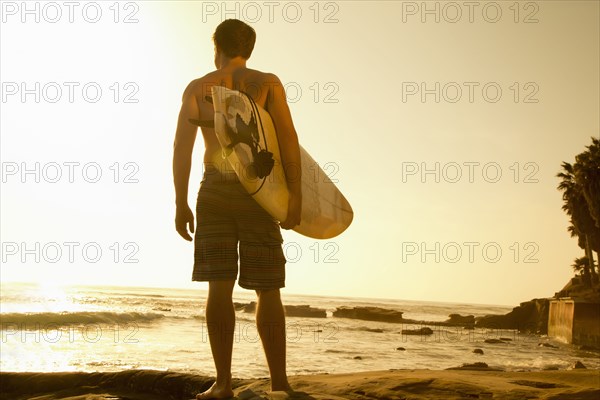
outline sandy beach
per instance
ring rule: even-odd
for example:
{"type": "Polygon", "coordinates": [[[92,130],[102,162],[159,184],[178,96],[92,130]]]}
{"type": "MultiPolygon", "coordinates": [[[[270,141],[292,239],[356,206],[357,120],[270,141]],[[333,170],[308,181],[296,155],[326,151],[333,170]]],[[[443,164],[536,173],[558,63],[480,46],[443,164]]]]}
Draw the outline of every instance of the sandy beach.
{"type": "MultiPolygon", "coordinates": [[[[445,399],[512,399],[595,400],[600,398],[600,371],[588,369],[569,370],[526,372],[517,372],[465,370],[393,370],[343,374],[298,375],[290,377],[290,382],[297,393],[269,393],[268,379],[234,380],[235,399],[445,399]]],[[[192,399],[194,395],[210,386],[213,378],[187,374],[147,370],[131,370],[112,373],[90,373],[72,372],[50,373],[0,373],[1,390],[0,399],[22,400],[26,399],[45,400],[141,400],[192,399]]]]}

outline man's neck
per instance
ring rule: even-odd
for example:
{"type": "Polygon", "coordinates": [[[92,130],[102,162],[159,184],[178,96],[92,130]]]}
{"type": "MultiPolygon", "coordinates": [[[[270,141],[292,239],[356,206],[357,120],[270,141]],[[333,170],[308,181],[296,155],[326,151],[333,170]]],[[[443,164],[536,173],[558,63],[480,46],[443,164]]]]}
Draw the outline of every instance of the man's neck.
{"type": "Polygon", "coordinates": [[[234,58],[223,57],[221,60],[220,67],[219,69],[224,69],[226,68],[231,69],[243,67],[244,69],[246,66],[246,59],[243,58],[239,56],[234,58]]]}

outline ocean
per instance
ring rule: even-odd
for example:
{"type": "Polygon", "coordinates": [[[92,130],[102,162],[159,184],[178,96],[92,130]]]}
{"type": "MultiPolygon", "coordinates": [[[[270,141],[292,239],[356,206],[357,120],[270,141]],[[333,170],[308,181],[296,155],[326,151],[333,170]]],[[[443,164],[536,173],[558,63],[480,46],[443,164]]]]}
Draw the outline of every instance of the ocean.
{"type": "MultiPolygon", "coordinates": [[[[186,289],[90,286],[42,287],[26,284],[7,283],[1,285],[0,312],[1,337],[0,350],[0,370],[17,372],[92,371],[104,372],[131,369],[149,369],[215,375],[204,316],[206,291],[186,289]]],[[[286,294],[284,289],[282,296],[285,305],[307,305],[328,310],[326,318],[287,317],[286,323],[288,374],[345,373],[372,370],[401,369],[441,369],[458,366],[464,363],[485,362],[490,366],[514,371],[523,370],[564,369],[578,360],[589,368],[600,368],[600,360],[597,354],[555,341],[543,335],[521,334],[513,330],[448,327],[431,324],[434,334],[427,336],[404,335],[401,330],[422,327],[415,325],[367,321],[332,316],[332,312],[339,306],[375,306],[404,312],[403,317],[415,320],[445,321],[451,313],[476,316],[507,313],[512,307],[501,306],[380,299],[314,296],[286,294]],[[512,339],[498,344],[485,344],[484,339],[501,337],[512,339]],[[483,349],[484,355],[472,353],[475,348],[483,349]],[[556,347],[538,346],[546,342],[556,347]]],[[[240,378],[268,377],[268,369],[254,320],[254,314],[238,310],[236,314],[232,368],[233,376],[240,378]]],[[[234,293],[234,302],[247,303],[257,300],[253,291],[234,293]]]]}

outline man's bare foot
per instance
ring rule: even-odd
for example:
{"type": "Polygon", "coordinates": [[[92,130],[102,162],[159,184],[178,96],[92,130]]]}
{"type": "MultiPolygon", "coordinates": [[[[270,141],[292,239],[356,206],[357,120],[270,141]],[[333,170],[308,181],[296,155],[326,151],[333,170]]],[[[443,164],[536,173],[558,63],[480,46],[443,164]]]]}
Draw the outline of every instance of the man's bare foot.
{"type": "Polygon", "coordinates": [[[196,397],[197,400],[212,399],[224,399],[233,397],[233,392],[230,386],[223,387],[217,386],[216,381],[209,389],[202,393],[197,394],[196,397]]]}

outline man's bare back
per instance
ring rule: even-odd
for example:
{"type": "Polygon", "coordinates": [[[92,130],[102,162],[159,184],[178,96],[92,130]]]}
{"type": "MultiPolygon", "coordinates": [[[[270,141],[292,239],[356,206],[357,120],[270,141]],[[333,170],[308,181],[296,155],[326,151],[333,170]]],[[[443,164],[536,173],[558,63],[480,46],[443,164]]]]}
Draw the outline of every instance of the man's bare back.
{"type": "MultiPolygon", "coordinates": [[[[206,99],[210,95],[212,86],[217,85],[244,92],[251,96],[256,103],[268,111],[273,117],[276,128],[281,125],[281,132],[290,125],[291,118],[286,122],[285,114],[289,114],[289,110],[285,101],[285,93],[280,81],[276,75],[240,66],[232,65],[212,72],[191,82],[184,96],[184,101],[186,96],[193,96],[197,109],[197,120],[213,120],[213,105],[206,99]],[[284,115],[279,115],[283,111],[284,115]]],[[[212,128],[201,128],[205,146],[204,163],[213,165],[223,172],[234,170],[222,157],[221,147],[212,128]]]]}

